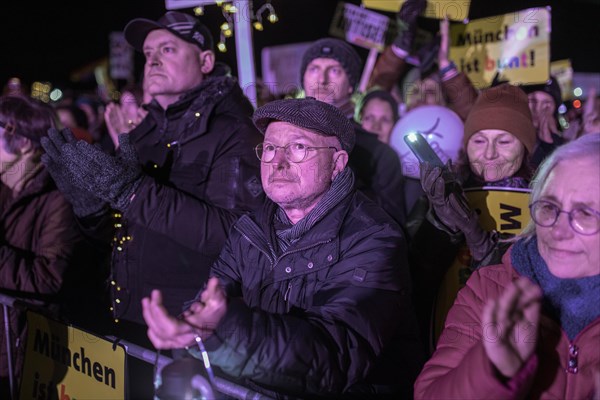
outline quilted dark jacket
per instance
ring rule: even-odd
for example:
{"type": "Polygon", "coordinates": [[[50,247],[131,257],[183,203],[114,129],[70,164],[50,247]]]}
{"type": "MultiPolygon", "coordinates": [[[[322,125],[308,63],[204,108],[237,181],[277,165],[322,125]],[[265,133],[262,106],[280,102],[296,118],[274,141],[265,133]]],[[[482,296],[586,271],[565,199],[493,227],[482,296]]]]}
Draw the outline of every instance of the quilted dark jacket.
{"type": "Polygon", "coordinates": [[[173,314],[181,313],[184,301],[194,296],[207,279],[209,270],[221,250],[230,227],[242,214],[258,207],[264,198],[260,181],[259,162],[253,149],[263,137],[251,122],[252,107],[233,78],[226,76],[217,76],[208,79],[164,110],[154,101],[148,107],[149,115],[130,134],[144,172],[143,180],[126,212],[112,214],[110,219],[105,218],[87,221],[87,227],[97,231],[115,227],[114,240],[111,286],[115,318],[142,323],[141,299],[153,289],[159,289],[163,292],[167,309],[173,314]]]}
{"type": "Polygon", "coordinates": [[[406,258],[406,246],[400,228],[374,203],[359,192],[352,192],[298,241],[274,259],[270,248],[276,245],[272,223],[276,206],[270,202],[255,216],[245,215],[234,225],[229,239],[211,273],[220,278],[230,299],[227,313],[212,336],[206,342],[212,362],[232,378],[277,397],[329,397],[338,398],[353,394],[361,398],[373,397],[376,391],[392,391],[391,398],[411,398],[413,382],[423,363],[421,348],[417,341],[416,326],[410,300],[410,280],[406,258]]]}

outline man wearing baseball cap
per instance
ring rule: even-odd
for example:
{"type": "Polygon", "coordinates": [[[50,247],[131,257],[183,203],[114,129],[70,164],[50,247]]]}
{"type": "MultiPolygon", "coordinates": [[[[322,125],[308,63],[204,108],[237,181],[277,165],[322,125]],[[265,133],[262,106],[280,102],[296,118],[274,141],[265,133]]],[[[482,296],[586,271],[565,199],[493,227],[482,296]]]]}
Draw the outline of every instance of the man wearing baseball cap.
{"type": "Polygon", "coordinates": [[[391,147],[379,141],[376,134],[372,134],[353,121],[355,107],[351,97],[358,85],[362,70],[361,58],[351,45],[342,40],[333,38],[324,38],[314,42],[304,53],[300,70],[302,84],[306,95],[335,106],[352,121],[356,136],[356,145],[350,158],[350,165],[356,176],[356,187],[378,203],[395,221],[402,225],[405,223],[404,188],[400,159],[391,147]]]}
{"type": "Polygon", "coordinates": [[[355,144],[355,133],[350,121],[336,107],[312,98],[273,101],[254,113],[254,122],[264,135],[264,142],[256,146],[256,155],[260,159],[262,183],[269,200],[261,210],[240,218],[212,270],[207,288],[199,294],[181,319],[170,316],[162,305],[163,295],[157,290],[143,302],[144,316],[149,328],[149,337],[158,349],[188,348],[192,356],[201,357],[196,344],[199,338],[204,342],[210,362],[230,377],[274,398],[412,398],[412,384],[423,363],[410,298],[410,281],[402,231],[383,210],[354,188],[354,174],[348,166],[348,158],[355,144]]]}
{"type": "Polygon", "coordinates": [[[165,294],[165,305],[170,312],[177,313],[182,310],[184,301],[192,298],[207,279],[210,267],[220,252],[230,227],[241,214],[257,207],[264,199],[260,182],[259,165],[253,149],[263,139],[251,120],[253,107],[243,94],[236,80],[216,68],[213,39],[207,27],[194,17],[181,12],[169,11],[157,20],[134,19],[124,28],[124,35],[129,44],[145,55],[143,88],[150,102],[144,106],[149,113],[144,120],[127,135],[120,135],[120,152],[115,158],[93,147],[72,142],[69,133],[64,131],[51,137],[55,167],[50,171],[55,179],[68,182],[75,195],[83,192],[97,196],[106,205],[101,213],[93,215],[79,215],[84,227],[94,234],[107,225],[111,228],[106,239],[113,244],[113,257],[110,287],[113,301],[113,309],[118,335],[134,341],[136,332],[146,339],[140,299],[149,295],[151,289],[160,288],[165,294]]]}

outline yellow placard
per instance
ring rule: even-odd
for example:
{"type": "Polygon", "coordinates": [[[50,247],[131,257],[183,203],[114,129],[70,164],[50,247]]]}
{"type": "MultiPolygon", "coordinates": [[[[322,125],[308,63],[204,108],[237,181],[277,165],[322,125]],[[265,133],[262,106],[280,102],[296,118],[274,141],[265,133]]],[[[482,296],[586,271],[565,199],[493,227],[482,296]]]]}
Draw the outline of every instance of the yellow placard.
{"type": "Polygon", "coordinates": [[[573,70],[570,58],[551,62],[550,67],[550,73],[556,80],[561,90],[562,100],[568,100],[572,98],[573,88],[573,70]]]}
{"type": "Polygon", "coordinates": [[[529,202],[530,190],[525,189],[488,187],[473,189],[466,189],[465,194],[470,205],[479,215],[479,222],[483,229],[487,231],[495,230],[499,232],[514,234],[519,234],[530,221],[529,202]]]}
{"type": "Polygon", "coordinates": [[[501,80],[506,80],[514,84],[531,84],[544,83],[549,79],[550,61],[550,48],[551,16],[549,8],[532,8],[503,15],[473,20],[466,24],[453,24],[450,28],[450,40],[449,57],[457,66],[459,70],[467,75],[476,87],[483,88],[490,86],[497,72],[501,80]]]}
{"type": "Polygon", "coordinates": [[[49,319],[39,314],[27,311],[28,334],[20,395],[20,400],[70,399],[125,399],[125,349],[119,345],[115,346],[110,342],[81,330],[49,319]]]}
{"type": "MultiPolygon", "coordinates": [[[[471,0],[458,1],[442,0],[427,0],[427,7],[423,14],[424,17],[436,19],[443,19],[447,17],[449,20],[458,21],[466,20],[468,17],[471,0]]],[[[365,7],[390,12],[398,12],[405,0],[363,0],[362,3],[365,7]]]]}
{"type": "MultiPolygon", "coordinates": [[[[477,188],[465,189],[465,194],[471,208],[479,214],[479,221],[482,228],[488,231],[495,230],[500,232],[516,234],[520,233],[530,221],[529,203],[530,189],[505,188],[501,187],[483,187],[477,188]]],[[[458,292],[465,284],[471,273],[471,255],[467,245],[462,245],[455,259],[445,275],[438,291],[433,320],[433,333],[436,340],[442,332],[447,313],[453,304],[458,292]]]]}

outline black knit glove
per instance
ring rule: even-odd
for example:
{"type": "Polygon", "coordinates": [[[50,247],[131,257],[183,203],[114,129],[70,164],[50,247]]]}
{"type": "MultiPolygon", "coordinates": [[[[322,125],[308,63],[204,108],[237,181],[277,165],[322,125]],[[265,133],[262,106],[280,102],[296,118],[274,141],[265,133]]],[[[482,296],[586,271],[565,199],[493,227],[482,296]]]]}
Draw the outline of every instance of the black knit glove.
{"type": "Polygon", "coordinates": [[[432,210],[439,221],[445,225],[452,233],[463,232],[466,242],[475,261],[482,260],[493,248],[496,244],[495,235],[482,229],[479,223],[477,213],[470,208],[460,184],[451,170],[450,162],[446,168],[434,167],[429,163],[425,163],[420,166],[421,184],[430,202],[432,210]]]}
{"type": "Polygon", "coordinates": [[[58,136],[50,137],[51,140],[56,138],[55,146],[59,151],[60,155],[59,159],[52,159],[68,171],[68,176],[72,185],[95,194],[99,198],[107,202],[114,208],[121,211],[125,211],[142,179],[142,172],[135,149],[130,143],[128,134],[121,134],[119,138],[119,152],[117,156],[112,156],[83,141],[72,142],[58,136]]]}
{"type": "Polygon", "coordinates": [[[70,130],[66,128],[59,132],[59,131],[51,127],[48,132],[49,137],[42,137],[41,143],[46,152],[42,155],[41,160],[52,177],[58,189],[72,206],[74,212],[76,216],[81,218],[96,214],[102,210],[106,205],[104,201],[97,197],[89,191],[78,188],[71,183],[73,179],[69,174],[69,171],[59,162],[55,161],[61,158],[60,150],[55,146],[54,142],[67,143],[75,143],[76,140],[70,130]]]}
{"type": "Polygon", "coordinates": [[[403,3],[397,15],[398,32],[393,44],[397,47],[405,51],[410,54],[412,49],[417,27],[417,19],[419,15],[423,13],[427,5],[427,0],[408,0],[403,3]]]}

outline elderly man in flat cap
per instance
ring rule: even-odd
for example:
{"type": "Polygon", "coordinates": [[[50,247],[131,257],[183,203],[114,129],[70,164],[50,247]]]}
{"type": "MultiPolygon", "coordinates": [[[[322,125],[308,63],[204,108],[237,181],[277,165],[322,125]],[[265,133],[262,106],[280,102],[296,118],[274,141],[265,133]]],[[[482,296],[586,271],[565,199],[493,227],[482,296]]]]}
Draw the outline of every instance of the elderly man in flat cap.
{"type": "Polygon", "coordinates": [[[422,364],[421,349],[416,337],[414,316],[410,302],[410,281],[405,256],[406,246],[400,227],[391,220],[380,207],[354,188],[354,174],[347,164],[356,138],[350,121],[335,107],[312,98],[274,101],[258,109],[254,115],[254,123],[264,134],[264,142],[255,148],[261,163],[262,184],[269,200],[261,210],[241,217],[234,226],[222,252],[212,269],[208,286],[179,318],[169,315],[163,305],[163,294],[157,290],[143,300],[144,316],[149,328],[148,334],[156,349],[190,348],[192,354],[200,357],[196,342],[203,341],[211,362],[222,370],[226,375],[269,395],[342,398],[346,396],[410,398],[414,379],[422,364]]]}

